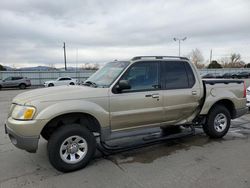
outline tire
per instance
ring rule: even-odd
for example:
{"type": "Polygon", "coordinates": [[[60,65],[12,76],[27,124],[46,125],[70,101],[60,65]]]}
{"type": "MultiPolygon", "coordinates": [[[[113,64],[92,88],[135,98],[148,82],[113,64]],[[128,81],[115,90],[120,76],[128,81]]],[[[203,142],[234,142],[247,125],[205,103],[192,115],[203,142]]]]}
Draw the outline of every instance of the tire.
{"type": "Polygon", "coordinates": [[[47,148],[48,150],[48,154],[49,160],[53,167],[62,172],[69,172],[77,170],[83,168],[87,165],[94,155],[96,150],[96,140],[92,132],[83,126],[76,124],[69,124],[71,125],[66,125],[59,128],[52,134],[49,140],[47,148]],[[82,146],[82,149],[79,148],[82,143],[86,144],[82,146]],[[70,151],[67,151],[66,147],[72,147],[67,149],[70,151]],[[73,144],[69,144],[72,140],[73,144]],[[79,154],[78,156],[78,152],[80,152],[79,154]]]}
{"type": "Polygon", "coordinates": [[[23,83],[19,85],[20,90],[21,89],[25,89],[26,88],[26,84],[23,83]]]}
{"type": "Polygon", "coordinates": [[[213,107],[209,113],[206,123],[203,125],[203,129],[206,134],[211,138],[221,138],[226,135],[230,127],[231,121],[231,117],[230,113],[226,107],[221,105],[217,105],[213,107]],[[221,121],[220,123],[217,121],[221,121]]]}
{"type": "Polygon", "coordinates": [[[1,91],[2,87],[0,84],[0,89],[1,91]]]}
{"type": "Polygon", "coordinates": [[[48,86],[49,87],[53,87],[55,85],[53,83],[49,83],[48,86]]]}
{"type": "Polygon", "coordinates": [[[76,84],[72,82],[68,85],[74,85],[76,84]]]}

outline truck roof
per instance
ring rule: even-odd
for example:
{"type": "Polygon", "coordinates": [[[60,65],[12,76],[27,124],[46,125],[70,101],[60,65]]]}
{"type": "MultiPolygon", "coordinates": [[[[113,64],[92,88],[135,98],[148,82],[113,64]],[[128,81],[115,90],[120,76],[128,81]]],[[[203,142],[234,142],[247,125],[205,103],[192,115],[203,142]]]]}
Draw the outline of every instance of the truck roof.
{"type": "Polygon", "coordinates": [[[136,56],[132,58],[131,61],[142,60],[165,60],[163,59],[168,60],[175,59],[186,60],[190,60],[186,57],[178,56],[136,56]]]}

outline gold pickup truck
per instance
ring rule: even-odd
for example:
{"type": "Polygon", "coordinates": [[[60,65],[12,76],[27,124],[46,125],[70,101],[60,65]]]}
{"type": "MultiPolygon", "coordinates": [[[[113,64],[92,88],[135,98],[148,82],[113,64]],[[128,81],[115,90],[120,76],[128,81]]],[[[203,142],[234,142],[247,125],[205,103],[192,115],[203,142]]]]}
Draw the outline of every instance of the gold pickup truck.
{"type": "Polygon", "coordinates": [[[116,61],[108,63],[89,78],[80,86],[61,86],[50,88],[37,89],[19,94],[13,100],[5,127],[7,133],[15,146],[30,152],[36,152],[40,135],[48,142],[48,156],[52,165],[60,171],[67,172],[76,170],[85,167],[94,155],[97,147],[101,145],[111,150],[119,148],[119,139],[143,135],[151,135],[153,128],[157,128],[164,132],[168,131],[170,127],[184,127],[202,125],[205,133],[212,138],[221,138],[227,133],[232,120],[247,113],[246,102],[246,87],[244,82],[240,80],[227,80],[223,79],[207,80],[202,80],[194,65],[186,57],[160,56],[139,56],[127,61],[116,61]],[[113,140],[117,140],[116,146],[112,147],[107,143],[113,140]]]}

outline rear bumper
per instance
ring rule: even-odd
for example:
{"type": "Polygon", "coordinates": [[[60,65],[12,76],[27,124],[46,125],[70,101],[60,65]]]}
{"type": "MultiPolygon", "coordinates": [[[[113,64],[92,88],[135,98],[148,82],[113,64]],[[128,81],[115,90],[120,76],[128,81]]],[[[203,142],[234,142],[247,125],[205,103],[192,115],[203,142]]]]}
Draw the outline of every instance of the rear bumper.
{"type": "Polygon", "coordinates": [[[242,116],[248,112],[248,108],[247,107],[243,107],[245,108],[236,109],[234,119],[238,118],[238,117],[242,116]]]}
{"type": "Polygon", "coordinates": [[[18,135],[5,124],[5,133],[8,134],[9,137],[13,145],[20,149],[22,149],[32,153],[35,153],[38,147],[39,137],[26,137],[18,135]]]}

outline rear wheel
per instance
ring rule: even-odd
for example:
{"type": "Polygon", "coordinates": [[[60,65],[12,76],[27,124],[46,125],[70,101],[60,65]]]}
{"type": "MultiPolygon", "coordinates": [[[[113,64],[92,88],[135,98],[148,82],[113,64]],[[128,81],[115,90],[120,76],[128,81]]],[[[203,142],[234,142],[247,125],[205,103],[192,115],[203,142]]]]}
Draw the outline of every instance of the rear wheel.
{"type": "Polygon", "coordinates": [[[23,83],[19,85],[20,90],[21,89],[25,89],[26,87],[27,86],[23,83]]]}
{"type": "Polygon", "coordinates": [[[204,131],[209,137],[214,138],[222,138],[228,131],[230,127],[231,121],[231,116],[228,110],[225,106],[219,105],[215,105],[211,110],[208,116],[208,118],[206,122],[207,123],[203,125],[203,129],[204,131]]]}
{"type": "Polygon", "coordinates": [[[69,85],[75,85],[72,81],[69,85]]]}
{"type": "Polygon", "coordinates": [[[96,141],[94,136],[92,132],[91,132],[86,128],[80,125],[76,124],[72,124],[70,125],[66,125],[59,128],[52,134],[49,140],[48,145],[48,156],[51,163],[57,170],[64,172],[68,172],[77,170],[85,167],[95,154],[96,146],[96,141]]]}

